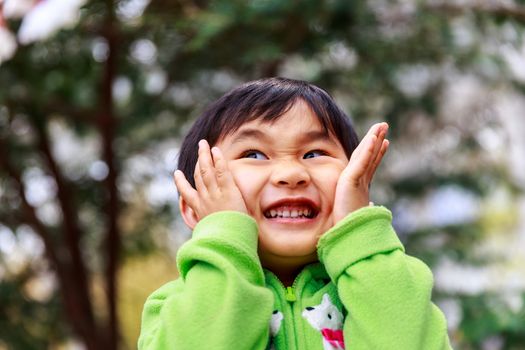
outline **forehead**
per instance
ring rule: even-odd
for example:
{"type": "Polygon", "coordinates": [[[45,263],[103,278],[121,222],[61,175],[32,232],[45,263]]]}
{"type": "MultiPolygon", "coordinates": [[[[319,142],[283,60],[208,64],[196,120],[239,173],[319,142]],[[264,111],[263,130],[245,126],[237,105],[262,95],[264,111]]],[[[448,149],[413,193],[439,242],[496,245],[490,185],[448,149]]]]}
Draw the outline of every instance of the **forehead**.
{"type": "Polygon", "coordinates": [[[319,118],[304,101],[299,100],[292,105],[288,110],[279,117],[269,121],[262,118],[258,118],[245,122],[236,130],[229,134],[222,137],[219,142],[230,141],[236,142],[252,138],[273,138],[279,141],[286,139],[291,139],[304,137],[308,139],[325,139],[333,142],[338,143],[336,137],[324,127],[319,118]]]}

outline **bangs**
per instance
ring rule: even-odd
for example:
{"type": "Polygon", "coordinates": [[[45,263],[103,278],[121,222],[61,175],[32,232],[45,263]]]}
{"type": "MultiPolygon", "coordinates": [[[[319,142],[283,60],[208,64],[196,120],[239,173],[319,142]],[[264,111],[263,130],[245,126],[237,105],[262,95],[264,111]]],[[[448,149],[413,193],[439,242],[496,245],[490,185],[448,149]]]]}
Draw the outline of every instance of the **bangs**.
{"type": "Polygon", "coordinates": [[[183,142],[179,155],[178,168],[183,172],[190,183],[195,187],[193,176],[198,156],[198,141],[205,138],[211,146],[215,145],[220,139],[237,131],[243,124],[258,119],[270,123],[274,122],[284,115],[297,101],[301,100],[305,102],[317,118],[325,131],[334,135],[341,144],[348,159],[357,146],[358,139],[348,117],[335,103],[332,98],[325,90],[303,81],[283,78],[269,78],[249,82],[238,87],[224,95],[209,106],[193,125],[183,142]]]}
{"type": "Polygon", "coordinates": [[[347,119],[346,115],[334,104],[332,98],[323,90],[304,82],[282,79],[276,79],[270,82],[271,78],[264,82],[258,81],[242,85],[224,97],[224,101],[218,100],[216,104],[228,106],[216,114],[216,128],[207,135],[208,142],[213,145],[226,136],[231,135],[246,123],[258,119],[268,123],[273,123],[289,111],[292,106],[300,100],[304,101],[318,119],[324,130],[337,136],[337,131],[342,125],[337,124],[336,119],[347,119]]]}

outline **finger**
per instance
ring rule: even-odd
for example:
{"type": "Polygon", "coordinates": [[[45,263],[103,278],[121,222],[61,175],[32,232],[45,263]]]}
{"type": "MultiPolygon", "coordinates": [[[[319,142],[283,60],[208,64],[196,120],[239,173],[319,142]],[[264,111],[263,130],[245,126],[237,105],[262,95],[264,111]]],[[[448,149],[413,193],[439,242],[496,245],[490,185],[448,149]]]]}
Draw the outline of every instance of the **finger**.
{"type": "Polygon", "coordinates": [[[373,154],[377,136],[373,134],[366,136],[361,143],[361,152],[354,157],[352,157],[345,171],[347,171],[349,178],[357,184],[360,178],[364,176],[366,173],[373,154]]]}
{"type": "Polygon", "coordinates": [[[381,127],[383,123],[377,123],[373,125],[372,125],[365,136],[363,138],[356,148],[352,154],[351,158],[357,158],[363,153],[363,149],[366,148],[368,142],[368,138],[369,140],[373,134],[374,135],[378,136],[381,129],[381,127]]]}
{"type": "Polygon", "coordinates": [[[382,143],[388,130],[388,124],[384,122],[374,124],[370,129],[360,145],[360,151],[356,156],[355,162],[358,166],[354,166],[354,170],[352,176],[357,185],[362,176],[364,180],[368,182],[370,180],[366,176],[370,173],[378,153],[380,152],[382,143]]]}
{"type": "Polygon", "coordinates": [[[182,171],[176,170],[174,174],[174,181],[179,193],[192,209],[196,212],[197,207],[199,202],[198,193],[191,185],[187,180],[185,176],[182,171]]]}
{"type": "Polygon", "coordinates": [[[194,173],[194,179],[196,187],[197,192],[203,194],[207,194],[207,190],[206,186],[203,181],[200,168],[200,160],[198,160],[196,164],[195,170],[194,173]]]}
{"type": "Polygon", "coordinates": [[[369,182],[371,182],[374,175],[384,156],[388,149],[389,145],[389,140],[385,139],[382,144],[380,151],[373,163],[373,166],[369,170],[368,174],[369,182]]]}
{"type": "Polygon", "coordinates": [[[235,185],[233,178],[228,168],[227,162],[222,153],[218,147],[213,147],[211,150],[213,158],[215,164],[216,174],[217,181],[219,188],[228,188],[235,185]]]}
{"type": "Polygon", "coordinates": [[[383,146],[383,142],[385,139],[388,129],[388,124],[382,122],[379,126],[379,131],[377,135],[377,138],[375,142],[373,152],[367,166],[367,170],[366,173],[369,174],[371,173],[374,166],[375,161],[381,150],[383,146]]]}
{"type": "Polygon", "coordinates": [[[217,183],[215,171],[215,168],[211,154],[209,144],[204,140],[199,140],[199,149],[198,153],[199,157],[199,161],[200,174],[203,182],[209,192],[214,191],[217,187],[217,183]]]}

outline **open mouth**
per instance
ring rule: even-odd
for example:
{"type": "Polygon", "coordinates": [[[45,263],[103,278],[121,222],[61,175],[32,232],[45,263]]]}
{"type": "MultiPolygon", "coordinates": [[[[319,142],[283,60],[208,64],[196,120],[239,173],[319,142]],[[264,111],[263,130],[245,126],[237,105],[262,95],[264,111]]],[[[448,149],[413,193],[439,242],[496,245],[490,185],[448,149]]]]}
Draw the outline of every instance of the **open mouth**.
{"type": "Polygon", "coordinates": [[[269,219],[313,219],[318,215],[319,211],[318,207],[312,201],[308,200],[294,200],[290,201],[284,200],[275,203],[268,208],[264,212],[264,216],[269,219]]]}

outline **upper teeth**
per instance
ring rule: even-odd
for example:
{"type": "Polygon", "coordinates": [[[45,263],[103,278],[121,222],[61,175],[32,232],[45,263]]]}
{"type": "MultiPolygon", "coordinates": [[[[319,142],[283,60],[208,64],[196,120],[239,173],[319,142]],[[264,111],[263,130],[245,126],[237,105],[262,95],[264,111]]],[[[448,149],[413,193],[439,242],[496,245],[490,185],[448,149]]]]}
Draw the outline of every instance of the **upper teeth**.
{"type": "Polygon", "coordinates": [[[266,215],[272,218],[278,217],[287,218],[292,218],[305,217],[303,216],[309,217],[311,214],[311,209],[310,209],[304,208],[306,209],[272,209],[267,212],[266,215]]]}

